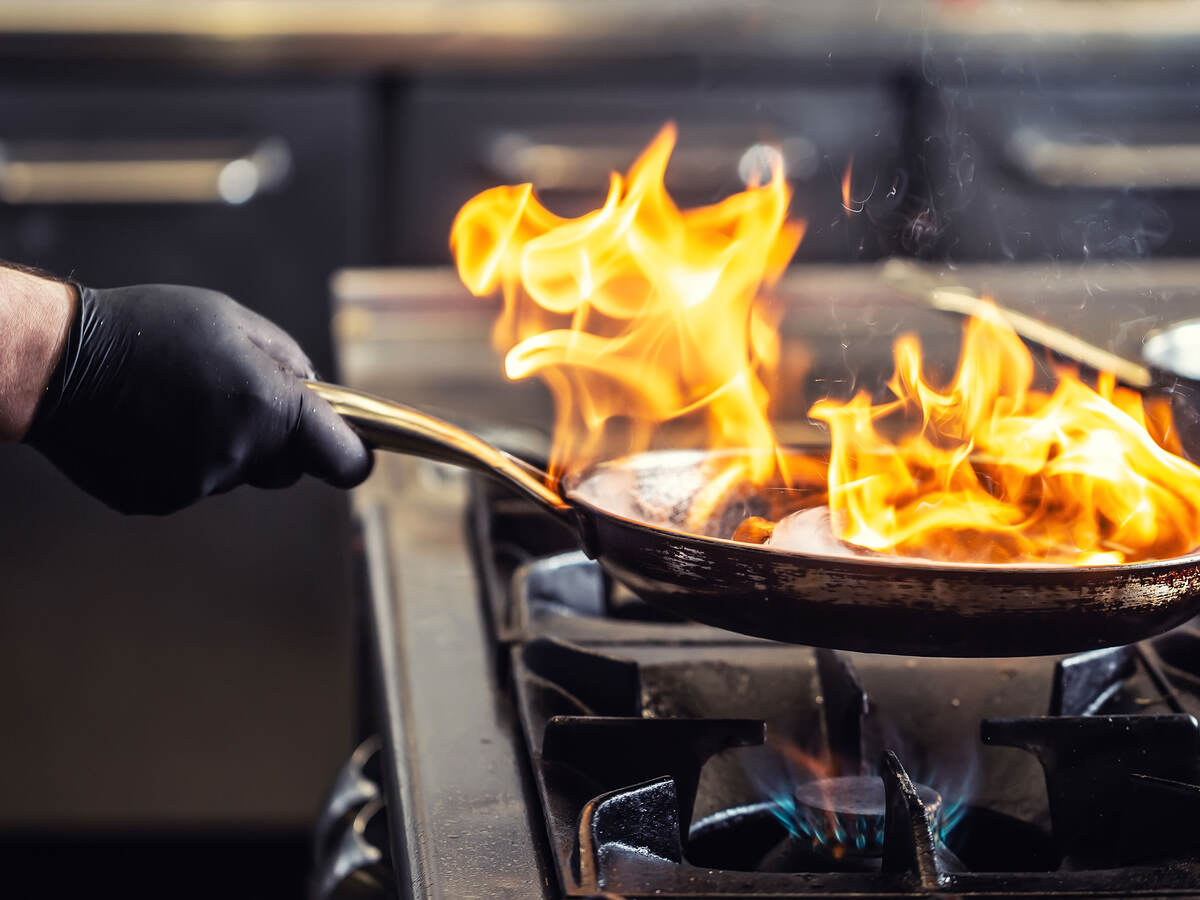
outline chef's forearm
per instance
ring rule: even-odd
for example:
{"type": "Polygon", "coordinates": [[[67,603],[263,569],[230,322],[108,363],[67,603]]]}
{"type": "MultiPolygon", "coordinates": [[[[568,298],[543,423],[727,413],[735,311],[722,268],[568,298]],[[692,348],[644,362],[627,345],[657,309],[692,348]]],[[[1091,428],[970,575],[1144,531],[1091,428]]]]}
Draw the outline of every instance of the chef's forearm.
{"type": "Polygon", "coordinates": [[[16,269],[0,267],[0,442],[13,442],[21,439],[29,428],[39,401],[63,352],[75,303],[74,289],[67,284],[16,269]]]}

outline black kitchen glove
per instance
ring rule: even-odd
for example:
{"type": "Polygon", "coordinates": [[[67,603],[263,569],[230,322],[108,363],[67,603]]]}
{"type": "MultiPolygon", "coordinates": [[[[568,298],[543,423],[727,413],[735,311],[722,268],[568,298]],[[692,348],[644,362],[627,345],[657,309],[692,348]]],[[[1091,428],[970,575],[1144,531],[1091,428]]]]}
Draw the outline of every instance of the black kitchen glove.
{"type": "Polygon", "coordinates": [[[312,365],[297,344],[274,324],[218,292],[185,286],[143,285],[106,290],[77,287],[80,302],[62,358],[25,439],[85,490],[121,512],[164,514],[245,483],[261,487],[287,487],[307,472],[339,487],[351,487],[368,476],[374,457],[348,425],[302,383],[313,374],[312,365]]]}

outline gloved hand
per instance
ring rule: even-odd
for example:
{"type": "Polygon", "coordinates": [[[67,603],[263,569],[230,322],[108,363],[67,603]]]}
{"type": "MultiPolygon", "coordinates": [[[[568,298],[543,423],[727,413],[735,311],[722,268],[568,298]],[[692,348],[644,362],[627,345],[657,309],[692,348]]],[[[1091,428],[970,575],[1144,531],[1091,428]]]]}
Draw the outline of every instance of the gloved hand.
{"type": "Polygon", "coordinates": [[[261,487],[287,487],[307,472],[340,487],[351,487],[368,476],[374,457],[348,425],[325,403],[303,385],[302,379],[313,375],[312,365],[296,343],[277,326],[218,292],[172,285],[141,285],[107,290],[78,287],[79,304],[62,357],[25,439],[85,490],[121,512],[164,514],[245,483],[261,487]]]}

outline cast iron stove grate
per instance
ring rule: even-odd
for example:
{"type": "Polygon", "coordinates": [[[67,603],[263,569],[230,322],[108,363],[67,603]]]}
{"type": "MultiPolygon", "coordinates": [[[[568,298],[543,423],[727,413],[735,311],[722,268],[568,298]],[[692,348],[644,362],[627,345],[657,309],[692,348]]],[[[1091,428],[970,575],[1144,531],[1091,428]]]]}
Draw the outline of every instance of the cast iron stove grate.
{"type": "Polygon", "coordinates": [[[989,660],[919,659],[815,650],[750,639],[663,616],[606,579],[597,566],[571,547],[571,537],[527,504],[477,478],[468,523],[484,598],[497,640],[511,646],[512,673],[522,727],[543,809],[553,868],[567,897],[609,892],[623,897],[866,896],[975,893],[989,896],[1187,894],[1200,888],[1200,664],[1200,629],[1188,625],[1153,642],[1057,659],[989,660]],[[818,765],[780,773],[779,757],[789,749],[818,765]]]}
{"type": "MultiPolygon", "coordinates": [[[[693,647],[616,646],[600,651],[540,638],[512,651],[518,699],[559,878],[569,897],[607,891],[623,896],[788,896],[806,894],[892,896],[936,892],[998,895],[1183,893],[1200,887],[1200,729],[1190,713],[1109,712],[1181,702],[1177,696],[1157,694],[1142,648],[1119,648],[1053,662],[1053,707],[1050,715],[991,717],[976,726],[986,745],[1028,749],[1045,773],[1011,786],[1008,807],[972,806],[973,797],[941,797],[905,770],[905,755],[925,773],[941,751],[938,735],[905,733],[931,725],[922,717],[896,724],[888,740],[899,749],[878,749],[864,686],[848,654],[764,645],[740,648],[732,663],[728,647],[706,654],[693,647]],[[745,776],[762,763],[740,758],[762,748],[775,728],[819,735],[833,764],[813,780],[783,786],[793,793],[785,815],[778,796],[762,796],[761,783],[745,776]],[[858,791],[877,781],[866,806],[842,811],[842,833],[835,838],[795,826],[797,798],[823,796],[836,806],[842,786],[858,791]],[[813,685],[821,703],[781,705],[791,683],[799,694],[813,685]],[[952,830],[932,800],[961,807],[952,830]]],[[[955,674],[946,660],[937,678],[1003,679],[1011,661],[973,661],[955,674]]],[[[1020,774],[1009,759],[972,786],[988,796],[1000,782],[1020,774]]],[[[892,663],[891,680],[901,671],[920,677],[903,659],[878,657],[892,663]]],[[[1200,651],[1200,636],[1174,635],[1200,651]]],[[[947,723],[947,740],[957,739],[957,723],[947,723]]]]}
{"type": "MultiPolygon", "coordinates": [[[[942,742],[958,742],[960,722],[944,722],[945,735],[904,733],[930,725],[921,709],[886,737],[902,750],[878,749],[863,683],[848,654],[770,646],[722,648],[615,646],[601,652],[542,637],[513,650],[517,695],[558,873],[568,896],[606,891],[625,896],[886,895],[938,892],[1000,895],[1183,893],[1200,885],[1200,729],[1188,712],[1140,714],[1131,709],[1183,706],[1180,696],[1156,691],[1165,666],[1153,648],[1118,648],[1057,661],[941,660],[937,673],[898,658],[874,658],[874,680],[963,679],[1024,682],[998,705],[1007,710],[1052,666],[1051,715],[986,718],[977,728],[986,743],[1030,750],[1044,770],[1044,781],[1024,775],[1007,787],[1008,807],[972,806],[972,797],[937,798],[962,807],[954,829],[937,827],[926,788],[905,769],[905,755],[927,774],[942,742]],[[812,785],[878,780],[877,809],[843,822],[849,835],[855,818],[879,835],[831,851],[807,831],[788,828],[778,802],[744,777],[760,763],[738,759],[764,743],[773,728],[819,735],[833,764],[812,785]],[[785,704],[790,689],[822,701],[785,704]]],[[[1020,776],[1010,760],[972,786],[989,795],[997,791],[985,781],[1020,776]]],[[[1200,647],[1198,634],[1177,631],[1171,641],[1200,647]]]]}

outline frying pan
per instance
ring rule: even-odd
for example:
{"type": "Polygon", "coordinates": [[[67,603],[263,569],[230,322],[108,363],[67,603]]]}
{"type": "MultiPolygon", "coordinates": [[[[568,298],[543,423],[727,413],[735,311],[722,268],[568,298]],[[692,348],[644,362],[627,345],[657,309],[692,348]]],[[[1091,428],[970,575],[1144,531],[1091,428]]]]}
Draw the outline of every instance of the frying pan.
{"type": "Polygon", "coordinates": [[[716,627],[779,641],[857,651],[936,656],[1020,656],[1064,653],[1134,642],[1172,628],[1200,612],[1200,554],[1161,561],[1097,567],[963,565],[816,556],[684,531],[692,499],[723,454],[703,451],[653,451],[607,462],[565,479],[557,491],[547,474],[453,425],[395,403],[335,385],[310,383],[371,445],[462,466],[499,478],[574,529],[585,552],[644,600],[716,627]],[[657,513],[634,517],[635,495],[657,513]]]}

